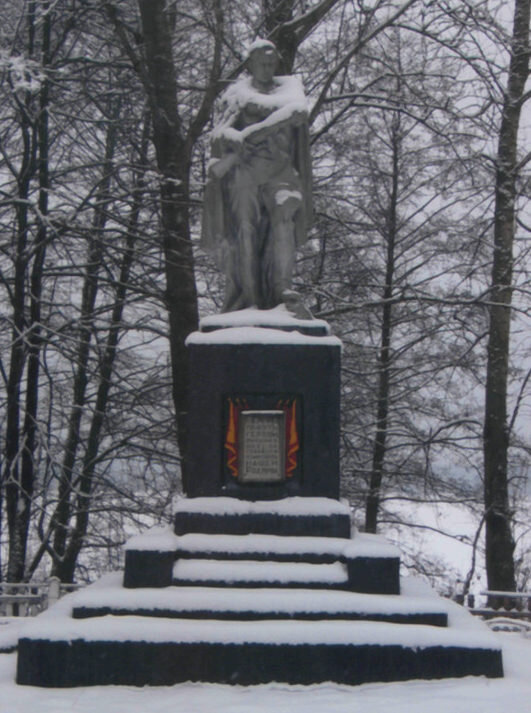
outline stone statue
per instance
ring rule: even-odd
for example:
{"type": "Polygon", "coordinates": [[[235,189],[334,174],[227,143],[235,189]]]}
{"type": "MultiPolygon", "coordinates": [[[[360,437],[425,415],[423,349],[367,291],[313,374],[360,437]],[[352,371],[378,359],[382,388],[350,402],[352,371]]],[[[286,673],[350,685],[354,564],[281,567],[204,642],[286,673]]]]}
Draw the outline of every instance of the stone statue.
{"type": "Polygon", "coordinates": [[[258,40],[248,49],[248,67],[251,76],[239,80],[224,93],[221,104],[221,116],[213,131],[207,184],[205,194],[201,244],[204,249],[214,252],[226,279],[223,311],[233,311],[249,307],[268,309],[282,303],[302,306],[297,294],[290,288],[296,248],[306,241],[312,215],[307,103],[300,80],[293,76],[275,76],[278,60],[276,47],[268,40],[258,40]]]}

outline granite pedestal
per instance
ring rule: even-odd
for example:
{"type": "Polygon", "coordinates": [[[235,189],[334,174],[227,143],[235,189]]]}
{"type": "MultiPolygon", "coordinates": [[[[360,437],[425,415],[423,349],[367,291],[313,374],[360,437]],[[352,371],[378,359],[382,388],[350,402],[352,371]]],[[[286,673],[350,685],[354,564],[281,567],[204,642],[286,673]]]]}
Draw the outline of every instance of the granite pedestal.
{"type": "Polygon", "coordinates": [[[190,497],[227,496],[252,500],[262,500],[298,496],[339,498],[339,431],[340,341],[326,333],[325,322],[304,320],[304,334],[292,328],[302,321],[284,319],[276,329],[251,325],[216,329],[216,323],[209,323],[188,339],[190,373],[189,426],[189,444],[184,491],[190,497]]]}

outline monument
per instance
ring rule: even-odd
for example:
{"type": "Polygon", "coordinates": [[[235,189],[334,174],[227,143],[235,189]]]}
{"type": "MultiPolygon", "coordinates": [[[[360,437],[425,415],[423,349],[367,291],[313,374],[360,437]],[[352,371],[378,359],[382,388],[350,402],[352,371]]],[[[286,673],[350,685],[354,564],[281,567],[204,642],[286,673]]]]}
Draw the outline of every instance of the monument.
{"type": "Polygon", "coordinates": [[[248,49],[248,65],[250,76],[242,78],[226,91],[222,98],[221,116],[212,134],[212,157],[209,164],[202,227],[202,246],[215,254],[226,279],[223,312],[253,307],[269,309],[292,297],[290,293],[295,249],[306,241],[312,217],[311,174],[307,105],[300,79],[292,76],[275,77],[278,60],[277,50],[271,42],[259,40],[248,49]]]}
{"type": "Polygon", "coordinates": [[[220,115],[212,133],[212,154],[205,194],[201,245],[215,254],[225,278],[224,316],[202,319],[200,332],[187,339],[190,352],[189,452],[185,492],[191,496],[227,495],[252,499],[269,499],[294,495],[339,497],[339,391],[340,341],[330,335],[327,323],[313,319],[292,287],[292,274],[296,248],[305,242],[312,219],[312,205],[307,103],[300,80],[295,76],[276,77],[278,53],[270,41],[258,40],[248,50],[249,75],[240,79],[222,95],[220,115]],[[233,331],[245,327],[245,333],[233,331]]]}
{"type": "Polygon", "coordinates": [[[291,285],[295,249],[306,239],[311,217],[311,186],[306,105],[300,82],[294,77],[276,77],[277,53],[271,42],[260,40],[249,47],[249,76],[236,82],[223,96],[221,118],[213,133],[211,164],[205,198],[203,245],[215,252],[226,279],[223,314],[207,316],[188,340],[190,367],[188,472],[184,496],[175,503],[173,524],[134,537],[126,544],[125,571],[60,601],[57,609],[27,629],[19,644],[17,679],[20,684],[55,686],[106,684],[167,685],[187,680],[254,685],[272,681],[302,684],[331,681],[345,684],[468,675],[503,676],[501,652],[495,640],[454,603],[442,601],[399,579],[400,552],[380,537],[351,531],[349,505],[339,499],[339,409],[341,344],[325,322],[310,317],[291,285]]]}

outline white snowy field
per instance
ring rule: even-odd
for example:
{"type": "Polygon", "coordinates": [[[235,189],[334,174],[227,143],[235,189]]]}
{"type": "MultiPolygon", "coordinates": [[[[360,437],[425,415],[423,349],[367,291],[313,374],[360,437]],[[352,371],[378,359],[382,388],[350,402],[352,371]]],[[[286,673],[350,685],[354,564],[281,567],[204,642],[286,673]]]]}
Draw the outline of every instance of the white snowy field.
{"type": "Polygon", "coordinates": [[[531,710],[531,639],[520,634],[500,633],[495,635],[503,648],[505,679],[468,678],[364,685],[353,687],[334,684],[322,684],[305,687],[282,684],[270,684],[251,687],[188,683],[167,687],[139,688],[120,686],[65,689],[47,689],[19,686],[14,683],[16,654],[0,654],[0,713],[126,713],[248,713],[291,713],[300,711],[306,713],[431,713],[526,713],[531,710]]]}

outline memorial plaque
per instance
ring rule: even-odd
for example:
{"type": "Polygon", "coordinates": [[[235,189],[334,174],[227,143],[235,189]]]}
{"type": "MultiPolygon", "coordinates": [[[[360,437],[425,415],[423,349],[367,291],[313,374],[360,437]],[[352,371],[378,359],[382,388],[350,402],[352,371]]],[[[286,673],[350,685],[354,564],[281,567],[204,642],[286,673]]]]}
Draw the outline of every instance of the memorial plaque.
{"type": "Polygon", "coordinates": [[[285,479],[285,414],[283,410],[245,410],[240,413],[239,428],[239,442],[240,446],[238,471],[240,481],[248,483],[259,483],[278,482],[285,479]]]}

